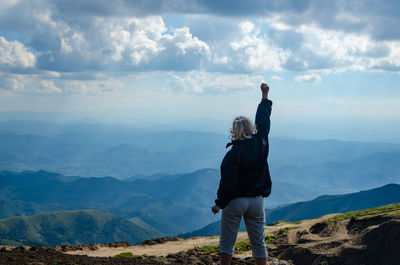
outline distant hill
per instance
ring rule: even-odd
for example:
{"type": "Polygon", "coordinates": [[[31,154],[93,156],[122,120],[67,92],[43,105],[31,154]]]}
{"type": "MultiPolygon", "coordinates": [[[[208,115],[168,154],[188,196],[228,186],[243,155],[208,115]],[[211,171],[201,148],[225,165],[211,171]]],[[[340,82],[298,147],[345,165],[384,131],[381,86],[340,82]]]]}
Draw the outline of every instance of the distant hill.
{"type": "Polygon", "coordinates": [[[0,245],[4,244],[9,245],[25,245],[50,246],[68,244],[76,245],[80,244],[103,243],[107,243],[123,241],[127,241],[132,244],[139,243],[146,239],[159,237],[163,234],[153,229],[147,229],[143,226],[121,217],[95,210],[86,210],[82,211],[62,211],[39,214],[33,216],[13,217],[0,220],[0,245]]]}
{"type": "MultiPolygon", "coordinates": [[[[266,209],[266,220],[267,224],[282,220],[293,221],[316,218],[331,213],[340,213],[368,208],[376,207],[388,204],[400,202],[400,185],[396,184],[390,184],[374,189],[349,194],[339,195],[327,195],[321,196],[313,200],[291,204],[286,206],[270,209],[266,209]]],[[[200,236],[219,235],[220,231],[220,221],[217,221],[206,226],[201,229],[188,233],[182,234],[179,236],[186,238],[196,236],[200,236]]],[[[245,230],[245,226],[241,225],[241,231],[245,230]]]]}
{"type": "MultiPolygon", "coordinates": [[[[180,234],[179,233],[178,237],[185,238],[189,238],[199,236],[207,236],[220,235],[220,230],[221,222],[219,221],[217,221],[212,223],[202,228],[191,232],[180,234]]],[[[244,225],[242,220],[239,231],[245,231],[244,225]]]]}
{"type": "Polygon", "coordinates": [[[295,221],[315,218],[330,213],[340,213],[362,209],[376,207],[387,204],[400,202],[400,185],[396,184],[389,184],[382,187],[350,194],[338,195],[329,195],[321,196],[311,201],[301,202],[273,209],[267,209],[266,213],[267,215],[267,222],[270,223],[280,220],[284,220],[295,221]]]}
{"type": "MultiPolygon", "coordinates": [[[[49,205],[42,205],[30,202],[29,202],[18,200],[12,201],[14,200],[1,199],[0,202],[0,219],[15,216],[30,216],[35,214],[44,212],[49,211],[51,211],[51,206],[49,205]]],[[[57,206],[56,209],[54,210],[57,210],[57,206]]]]}

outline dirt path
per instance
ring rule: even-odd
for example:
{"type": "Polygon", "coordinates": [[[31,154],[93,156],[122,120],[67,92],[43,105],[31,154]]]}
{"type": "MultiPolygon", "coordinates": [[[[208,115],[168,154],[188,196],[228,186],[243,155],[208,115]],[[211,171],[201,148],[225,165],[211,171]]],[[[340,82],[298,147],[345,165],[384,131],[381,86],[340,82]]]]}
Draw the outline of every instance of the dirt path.
{"type": "MultiPolygon", "coordinates": [[[[162,256],[167,256],[165,255],[176,253],[180,251],[186,251],[192,249],[196,247],[207,245],[217,245],[219,242],[219,236],[213,236],[211,237],[197,237],[176,241],[171,241],[164,243],[153,245],[142,245],[123,247],[114,248],[106,247],[102,247],[96,250],[79,250],[66,252],[67,254],[82,255],[86,255],[96,257],[108,257],[116,255],[123,252],[131,252],[135,255],[162,256]]],[[[247,234],[244,232],[240,232],[238,235],[238,239],[241,240],[247,238],[247,234]]]]}
{"type": "MultiPolygon", "coordinates": [[[[301,221],[299,224],[293,223],[284,223],[273,226],[267,226],[265,227],[266,235],[271,235],[275,233],[279,230],[283,228],[291,227],[291,228],[295,227],[295,229],[289,230],[287,234],[288,236],[288,243],[291,244],[295,243],[298,237],[297,234],[298,231],[309,230],[310,227],[317,223],[335,216],[339,214],[329,214],[319,218],[306,220],[301,221]]],[[[237,257],[241,258],[250,257],[252,254],[251,249],[250,251],[244,252],[240,254],[234,255],[237,257]]],[[[247,234],[246,237],[247,239],[247,234]]]]}

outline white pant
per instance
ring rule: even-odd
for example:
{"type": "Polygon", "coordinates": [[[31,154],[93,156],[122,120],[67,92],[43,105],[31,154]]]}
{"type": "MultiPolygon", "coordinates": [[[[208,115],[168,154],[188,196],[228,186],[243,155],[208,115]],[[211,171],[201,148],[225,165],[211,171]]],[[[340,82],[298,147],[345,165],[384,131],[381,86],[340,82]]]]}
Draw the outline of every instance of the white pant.
{"type": "Polygon", "coordinates": [[[234,255],[234,246],[236,239],[242,216],[243,216],[250,241],[252,249],[252,256],[255,258],[267,258],[267,251],[265,241],[265,233],[264,229],[265,223],[265,214],[262,195],[256,197],[242,197],[231,200],[227,206],[222,210],[220,244],[220,253],[225,253],[230,255],[234,255]]]}

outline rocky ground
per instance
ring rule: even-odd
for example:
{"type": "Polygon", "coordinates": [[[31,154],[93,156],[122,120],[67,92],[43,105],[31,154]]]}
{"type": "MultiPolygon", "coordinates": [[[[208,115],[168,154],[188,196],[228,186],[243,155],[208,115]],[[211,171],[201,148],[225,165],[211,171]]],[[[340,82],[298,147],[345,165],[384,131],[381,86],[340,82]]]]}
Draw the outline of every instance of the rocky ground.
{"type": "MultiPolygon", "coordinates": [[[[197,250],[192,250],[185,252],[179,252],[174,254],[170,254],[165,257],[149,256],[123,257],[118,258],[114,257],[91,257],[84,255],[74,255],[66,254],[53,248],[18,247],[8,250],[4,248],[0,249],[0,264],[17,265],[23,264],[38,265],[57,264],[73,265],[78,264],[89,265],[113,265],[136,264],[144,264],[148,265],[163,264],[196,264],[200,265],[213,264],[219,264],[219,257],[220,256],[203,251],[197,250]]],[[[233,264],[247,265],[254,264],[254,261],[249,257],[246,258],[234,258],[232,265],[233,264]]],[[[281,265],[290,265],[291,263],[275,259],[271,259],[270,264],[281,265]]]]}
{"type": "MultiPolygon", "coordinates": [[[[321,218],[294,223],[283,223],[266,228],[270,265],[369,265],[400,265],[400,216],[386,216],[382,215],[341,218],[337,215],[329,215],[321,218]]],[[[47,264],[167,264],[219,264],[219,257],[216,252],[217,237],[200,237],[188,239],[172,238],[162,238],[146,241],[140,245],[132,246],[125,242],[106,244],[96,244],[76,246],[65,245],[52,248],[40,247],[0,247],[0,264],[28,264],[32,265],[47,264]],[[131,257],[114,257],[120,253],[128,253],[131,257]]],[[[254,264],[250,250],[244,245],[235,256],[233,264],[254,264]]],[[[240,233],[237,241],[246,242],[246,234],[240,233]]]]}
{"type": "Polygon", "coordinates": [[[272,241],[269,247],[269,252],[271,256],[285,260],[290,260],[297,265],[379,265],[400,265],[400,217],[386,216],[375,216],[369,218],[361,219],[351,218],[349,219],[303,224],[296,228],[291,230],[272,241]]]}

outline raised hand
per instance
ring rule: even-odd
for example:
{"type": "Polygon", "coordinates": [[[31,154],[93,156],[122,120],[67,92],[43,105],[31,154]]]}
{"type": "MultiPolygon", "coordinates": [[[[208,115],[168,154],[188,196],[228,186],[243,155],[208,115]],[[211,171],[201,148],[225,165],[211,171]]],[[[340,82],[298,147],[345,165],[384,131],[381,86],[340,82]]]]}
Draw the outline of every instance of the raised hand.
{"type": "Polygon", "coordinates": [[[269,87],[266,83],[262,83],[260,87],[262,92],[262,97],[264,98],[268,98],[269,87]]]}

